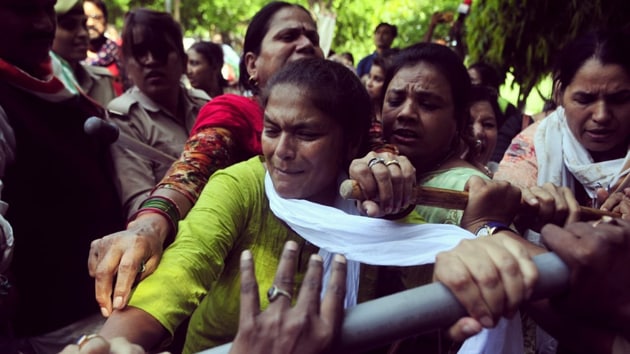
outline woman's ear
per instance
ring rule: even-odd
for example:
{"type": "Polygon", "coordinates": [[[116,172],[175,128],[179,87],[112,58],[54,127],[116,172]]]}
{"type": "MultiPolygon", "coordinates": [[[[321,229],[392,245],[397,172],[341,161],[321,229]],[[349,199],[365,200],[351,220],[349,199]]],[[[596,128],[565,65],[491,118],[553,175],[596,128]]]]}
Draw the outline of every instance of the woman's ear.
{"type": "Polygon", "coordinates": [[[563,101],[562,96],[563,98],[564,91],[561,87],[561,85],[559,81],[555,81],[552,92],[552,100],[559,106],[563,105],[563,101]]]}
{"type": "Polygon", "coordinates": [[[257,69],[256,65],[257,55],[251,52],[247,52],[244,57],[245,62],[248,75],[249,75],[250,79],[255,81],[258,79],[257,74],[257,69]]]}

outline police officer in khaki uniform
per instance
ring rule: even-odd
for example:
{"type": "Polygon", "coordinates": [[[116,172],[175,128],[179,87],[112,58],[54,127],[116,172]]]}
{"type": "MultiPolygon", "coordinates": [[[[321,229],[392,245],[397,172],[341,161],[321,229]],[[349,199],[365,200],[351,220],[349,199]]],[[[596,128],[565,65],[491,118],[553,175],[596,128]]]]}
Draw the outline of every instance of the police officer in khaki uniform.
{"type": "MultiPolygon", "coordinates": [[[[123,32],[123,52],[128,74],[135,85],[121,96],[110,102],[107,108],[113,121],[118,125],[121,133],[172,157],[174,162],[180,155],[200,108],[211,98],[202,90],[186,89],[181,82],[186,66],[187,58],[183,48],[181,29],[169,14],[145,9],[136,9],[127,16],[123,32]]],[[[122,203],[128,216],[133,214],[170,167],[172,161],[161,161],[119,144],[112,144],[116,175],[116,179],[122,203]]]]}

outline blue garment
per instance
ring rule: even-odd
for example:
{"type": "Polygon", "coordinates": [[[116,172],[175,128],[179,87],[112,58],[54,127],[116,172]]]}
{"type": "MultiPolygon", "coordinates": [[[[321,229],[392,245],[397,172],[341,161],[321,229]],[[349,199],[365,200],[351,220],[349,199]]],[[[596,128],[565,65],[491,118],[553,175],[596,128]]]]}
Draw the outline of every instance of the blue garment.
{"type": "Polygon", "coordinates": [[[357,75],[360,77],[369,73],[370,70],[374,60],[377,55],[377,51],[365,57],[358,63],[357,70],[357,75]]]}

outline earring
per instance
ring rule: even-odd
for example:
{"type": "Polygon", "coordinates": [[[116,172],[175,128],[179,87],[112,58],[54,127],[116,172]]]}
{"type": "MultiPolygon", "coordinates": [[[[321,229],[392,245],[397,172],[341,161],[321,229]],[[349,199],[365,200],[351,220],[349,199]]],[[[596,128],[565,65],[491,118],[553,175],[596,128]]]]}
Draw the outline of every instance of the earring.
{"type": "Polygon", "coordinates": [[[258,82],[254,77],[250,76],[248,80],[249,84],[253,87],[258,87],[258,82]]]}

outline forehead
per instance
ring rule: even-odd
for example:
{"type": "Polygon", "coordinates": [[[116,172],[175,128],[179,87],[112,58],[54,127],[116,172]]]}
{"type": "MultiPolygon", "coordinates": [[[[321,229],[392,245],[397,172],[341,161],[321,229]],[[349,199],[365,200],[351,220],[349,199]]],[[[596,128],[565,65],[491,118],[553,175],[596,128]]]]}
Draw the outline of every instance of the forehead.
{"type": "Polygon", "coordinates": [[[375,29],[375,33],[382,33],[380,34],[387,33],[393,33],[393,29],[386,25],[381,25],[375,29]]]}
{"type": "Polygon", "coordinates": [[[384,72],[383,68],[381,66],[377,65],[372,65],[370,69],[370,72],[374,74],[377,74],[382,75],[384,72]]]}
{"type": "Polygon", "coordinates": [[[90,14],[98,14],[102,15],[103,13],[100,8],[93,3],[88,1],[83,2],[84,10],[90,14]]]}
{"type": "Polygon", "coordinates": [[[405,66],[398,70],[392,79],[389,88],[399,90],[407,88],[417,90],[437,91],[443,94],[448,94],[449,98],[451,95],[451,86],[447,79],[436,66],[426,62],[421,62],[419,63],[405,66]]]}
{"type": "Polygon", "coordinates": [[[300,8],[290,6],[292,7],[285,7],[275,13],[270,19],[269,24],[268,34],[273,34],[286,28],[304,28],[312,30],[316,30],[316,26],[310,15],[300,8]]]}
{"type": "Polygon", "coordinates": [[[598,59],[589,59],[584,63],[576,73],[572,81],[568,87],[569,90],[598,91],[598,90],[613,91],[630,88],[630,78],[627,71],[620,64],[602,64],[598,59]]]}
{"type": "Polygon", "coordinates": [[[311,97],[306,89],[294,84],[283,83],[275,85],[271,90],[265,109],[266,117],[278,123],[293,125],[316,125],[329,124],[335,121],[329,117],[315,106],[311,97]]]}
{"type": "Polygon", "coordinates": [[[477,101],[472,104],[470,108],[471,113],[474,117],[473,118],[477,117],[481,118],[486,117],[493,117],[494,119],[494,113],[491,104],[487,101],[477,101]]]}

